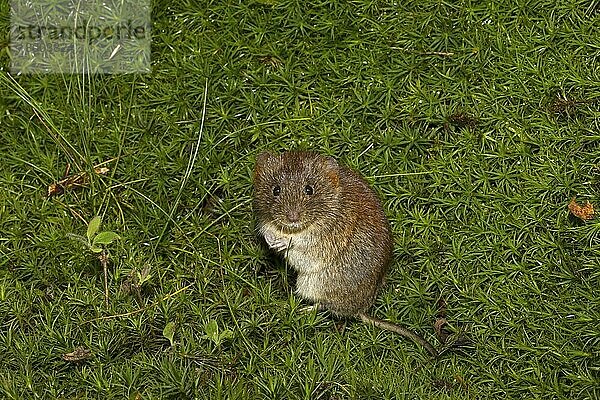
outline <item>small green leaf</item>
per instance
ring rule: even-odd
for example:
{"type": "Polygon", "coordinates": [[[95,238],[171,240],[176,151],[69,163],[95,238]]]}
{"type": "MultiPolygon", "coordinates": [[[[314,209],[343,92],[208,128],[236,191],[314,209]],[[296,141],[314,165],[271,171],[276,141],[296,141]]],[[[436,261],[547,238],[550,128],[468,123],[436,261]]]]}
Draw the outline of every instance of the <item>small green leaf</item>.
{"type": "Polygon", "coordinates": [[[218,346],[225,340],[233,337],[233,333],[231,330],[225,329],[223,332],[219,333],[218,323],[214,320],[212,320],[205,325],[205,330],[206,334],[204,337],[209,339],[218,346]]]}
{"type": "Polygon", "coordinates": [[[93,242],[93,246],[102,245],[107,245],[118,239],[120,239],[120,236],[114,232],[110,231],[104,231],[99,233],[94,237],[93,242]]]}
{"type": "Polygon", "coordinates": [[[95,216],[88,224],[87,233],[87,237],[89,242],[91,243],[92,239],[96,234],[100,227],[102,221],[100,216],[95,216]]]}
{"type": "Polygon", "coordinates": [[[211,320],[210,322],[205,325],[205,329],[206,335],[209,339],[214,341],[217,339],[218,335],[218,325],[216,321],[215,320],[211,320]]]}
{"type": "Polygon", "coordinates": [[[171,322],[167,323],[163,330],[163,336],[169,340],[172,347],[174,344],[174,336],[176,328],[176,323],[174,322],[171,322]]]}
{"type": "Polygon", "coordinates": [[[227,329],[224,331],[219,335],[220,341],[224,341],[226,339],[230,339],[234,336],[232,331],[228,329],[227,329]]]}
{"type": "Polygon", "coordinates": [[[92,245],[91,244],[90,249],[91,251],[95,253],[99,253],[103,251],[103,249],[99,247],[92,245]]]}

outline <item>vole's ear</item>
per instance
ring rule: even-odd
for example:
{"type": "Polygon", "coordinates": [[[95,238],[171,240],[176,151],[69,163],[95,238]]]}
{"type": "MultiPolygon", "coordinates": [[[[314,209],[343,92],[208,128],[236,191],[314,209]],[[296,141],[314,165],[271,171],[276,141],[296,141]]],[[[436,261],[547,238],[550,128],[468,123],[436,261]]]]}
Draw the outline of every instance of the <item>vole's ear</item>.
{"type": "Polygon", "coordinates": [[[255,165],[253,173],[253,178],[255,179],[270,161],[271,160],[275,157],[272,153],[268,152],[262,152],[257,156],[255,165]]]}
{"type": "Polygon", "coordinates": [[[339,186],[339,165],[336,160],[332,157],[327,156],[323,158],[323,162],[325,171],[325,174],[330,182],[335,186],[339,186]]]}
{"type": "Polygon", "coordinates": [[[270,152],[266,151],[259,154],[256,159],[256,164],[259,165],[264,164],[268,160],[274,157],[274,155],[270,152]]]}

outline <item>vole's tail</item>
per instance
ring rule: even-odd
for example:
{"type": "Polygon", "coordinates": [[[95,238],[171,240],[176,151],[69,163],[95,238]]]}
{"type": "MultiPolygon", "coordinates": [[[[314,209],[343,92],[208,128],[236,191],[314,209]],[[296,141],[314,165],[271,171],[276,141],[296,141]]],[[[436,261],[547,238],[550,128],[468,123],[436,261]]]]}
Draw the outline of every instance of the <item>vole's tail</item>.
{"type": "Polygon", "coordinates": [[[381,320],[377,318],[371,316],[363,312],[364,313],[359,313],[359,316],[362,321],[366,323],[370,323],[382,329],[394,332],[412,340],[414,342],[422,346],[436,359],[438,355],[438,351],[426,340],[421,336],[402,326],[397,324],[381,320]]]}

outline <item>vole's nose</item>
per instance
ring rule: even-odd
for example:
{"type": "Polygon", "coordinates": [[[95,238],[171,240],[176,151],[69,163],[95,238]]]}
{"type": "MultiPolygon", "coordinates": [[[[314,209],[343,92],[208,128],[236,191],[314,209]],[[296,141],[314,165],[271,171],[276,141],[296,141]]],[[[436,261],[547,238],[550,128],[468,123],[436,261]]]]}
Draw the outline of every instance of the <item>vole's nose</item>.
{"type": "Polygon", "coordinates": [[[300,215],[298,211],[294,210],[289,210],[288,212],[287,210],[286,216],[290,223],[291,222],[298,222],[300,218],[300,215]]]}

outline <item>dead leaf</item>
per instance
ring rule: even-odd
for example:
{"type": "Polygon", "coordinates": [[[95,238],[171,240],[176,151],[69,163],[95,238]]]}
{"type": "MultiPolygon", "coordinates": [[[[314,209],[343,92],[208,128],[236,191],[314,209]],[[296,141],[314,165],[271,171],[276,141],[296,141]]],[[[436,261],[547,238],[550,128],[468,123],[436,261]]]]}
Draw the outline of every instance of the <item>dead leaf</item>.
{"type": "MultiPolygon", "coordinates": [[[[58,195],[63,194],[66,190],[75,189],[86,185],[88,181],[88,176],[87,172],[82,172],[71,175],[67,175],[70,169],[70,165],[67,165],[67,169],[64,178],[57,182],[49,185],[47,193],[47,197],[52,197],[58,195]]],[[[94,172],[99,175],[105,175],[109,172],[109,168],[105,167],[95,167],[94,172]]]]}
{"type": "Polygon", "coordinates": [[[454,387],[453,383],[446,379],[435,379],[433,382],[434,387],[445,391],[449,391],[453,389],[454,387]]]}
{"type": "Polygon", "coordinates": [[[444,298],[440,297],[437,302],[437,306],[438,310],[437,315],[438,318],[445,318],[447,315],[447,304],[444,298]]]}
{"type": "Polygon", "coordinates": [[[62,358],[67,361],[72,362],[78,362],[91,358],[92,356],[91,350],[87,349],[83,347],[80,346],[75,348],[73,352],[69,353],[63,354],[62,358]]]}
{"type": "Polygon", "coordinates": [[[594,215],[594,207],[589,201],[583,206],[577,203],[574,196],[568,205],[569,211],[575,216],[585,221],[592,219],[594,215]]]}
{"type": "Polygon", "coordinates": [[[455,113],[448,116],[444,124],[445,129],[447,129],[451,126],[455,126],[459,128],[465,127],[473,129],[477,126],[478,122],[477,118],[465,112],[460,111],[455,113]]]}
{"type": "Polygon", "coordinates": [[[268,55],[269,56],[264,56],[259,58],[260,61],[264,64],[271,67],[276,68],[281,67],[279,66],[283,65],[283,61],[278,58],[274,56],[270,56],[268,55]]]}
{"type": "Polygon", "coordinates": [[[446,319],[447,318],[437,318],[434,324],[434,329],[437,337],[439,341],[443,344],[445,344],[450,334],[444,327],[449,324],[448,323],[446,319]]]}

